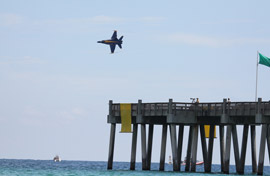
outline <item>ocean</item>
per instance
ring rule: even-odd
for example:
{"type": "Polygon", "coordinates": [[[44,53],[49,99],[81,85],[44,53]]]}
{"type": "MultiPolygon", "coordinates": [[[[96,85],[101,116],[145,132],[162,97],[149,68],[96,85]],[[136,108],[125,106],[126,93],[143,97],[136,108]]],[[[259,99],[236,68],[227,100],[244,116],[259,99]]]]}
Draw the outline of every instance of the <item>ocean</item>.
{"type": "MultiPolygon", "coordinates": [[[[129,171],[129,162],[114,162],[113,170],[107,170],[107,162],[85,161],[67,161],[55,162],[51,160],[26,160],[4,159],[0,159],[0,175],[3,176],[52,176],[94,176],[98,175],[107,176],[163,176],[175,176],[181,174],[182,175],[189,176],[193,175],[197,176],[204,175],[202,176],[213,175],[226,175],[220,173],[220,165],[212,165],[212,174],[207,174],[203,173],[203,165],[197,166],[197,173],[173,172],[172,169],[172,165],[166,164],[165,167],[165,171],[158,171],[159,167],[159,163],[152,163],[151,167],[151,171],[141,171],[141,163],[136,163],[136,171],[129,171]]],[[[257,175],[251,173],[251,166],[245,166],[245,175],[257,175]]],[[[264,170],[264,175],[270,175],[270,167],[265,165],[264,170]]],[[[237,175],[235,170],[235,166],[230,166],[230,175],[237,175]]],[[[182,166],[181,170],[184,170],[184,167],[182,166]]]]}

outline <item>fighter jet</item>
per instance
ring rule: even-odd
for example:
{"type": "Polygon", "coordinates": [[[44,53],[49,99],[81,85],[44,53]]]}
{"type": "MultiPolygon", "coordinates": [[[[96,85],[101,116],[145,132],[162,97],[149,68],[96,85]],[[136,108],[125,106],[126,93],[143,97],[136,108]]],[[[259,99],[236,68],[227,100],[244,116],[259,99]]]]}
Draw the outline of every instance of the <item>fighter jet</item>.
{"type": "Polygon", "coordinates": [[[96,43],[101,43],[110,45],[111,53],[114,53],[115,47],[117,44],[122,50],[122,44],[121,46],[123,37],[122,35],[118,40],[117,37],[117,31],[115,30],[111,38],[111,39],[99,41],[96,43]]]}

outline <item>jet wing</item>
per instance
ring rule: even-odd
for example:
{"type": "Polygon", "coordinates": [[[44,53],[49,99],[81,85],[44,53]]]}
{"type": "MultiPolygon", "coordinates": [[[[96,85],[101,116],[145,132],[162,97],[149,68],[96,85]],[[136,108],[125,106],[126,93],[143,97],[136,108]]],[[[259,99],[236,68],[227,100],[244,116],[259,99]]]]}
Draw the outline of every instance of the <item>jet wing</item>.
{"type": "Polygon", "coordinates": [[[117,39],[117,31],[115,30],[111,38],[112,40],[117,39]]]}
{"type": "Polygon", "coordinates": [[[110,44],[111,53],[114,53],[115,47],[117,45],[113,44],[110,44]]]}

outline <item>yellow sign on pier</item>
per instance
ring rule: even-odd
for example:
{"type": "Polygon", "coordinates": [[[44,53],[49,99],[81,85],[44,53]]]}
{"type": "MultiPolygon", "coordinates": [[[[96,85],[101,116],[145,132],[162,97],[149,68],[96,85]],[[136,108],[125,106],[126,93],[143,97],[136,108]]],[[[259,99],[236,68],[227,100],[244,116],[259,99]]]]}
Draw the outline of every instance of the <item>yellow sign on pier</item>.
{"type": "Polygon", "coordinates": [[[130,133],[132,132],[131,127],[131,104],[123,103],[121,103],[120,106],[121,123],[121,133],[130,133]]]}
{"type": "MultiPolygon", "coordinates": [[[[204,125],[205,133],[205,137],[208,138],[210,137],[210,125],[204,125]]],[[[214,138],[216,138],[216,125],[214,128],[214,138]]]]}

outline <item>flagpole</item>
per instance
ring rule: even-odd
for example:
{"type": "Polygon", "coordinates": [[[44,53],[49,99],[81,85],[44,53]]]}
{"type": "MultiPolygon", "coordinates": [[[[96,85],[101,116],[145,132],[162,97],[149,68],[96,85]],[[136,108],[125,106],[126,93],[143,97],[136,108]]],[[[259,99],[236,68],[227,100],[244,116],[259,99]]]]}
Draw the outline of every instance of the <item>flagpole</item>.
{"type": "Polygon", "coordinates": [[[257,50],[257,56],[256,69],[256,85],[255,98],[255,103],[257,100],[257,92],[258,78],[258,54],[259,56],[258,52],[259,53],[257,50]]]}

